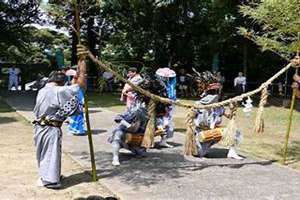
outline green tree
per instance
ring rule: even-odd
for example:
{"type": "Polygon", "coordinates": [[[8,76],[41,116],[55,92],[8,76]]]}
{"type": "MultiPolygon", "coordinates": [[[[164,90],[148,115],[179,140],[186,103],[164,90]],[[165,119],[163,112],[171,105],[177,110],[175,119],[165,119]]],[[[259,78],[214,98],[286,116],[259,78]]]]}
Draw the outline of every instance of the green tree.
{"type": "Polygon", "coordinates": [[[10,1],[0,1],[0,53],[4,58],[8,58],[9,54],[15,52],[17,60],[22,58],[22,53],[26,52],[28,44],[27,42],[27,38],[30,37],[30,30],[31,28],[27,26],[33,23],[36,23],[39,19],[40,14],[39,9],[40,0],[30,0],[26,1],[16,0],[12,0],[10,1]]]}
{"type": "Polygon", "coordinates": [[[222,52],[223,45],[230,38],[234,37],[235,32],[237,9],[237,5],[239,1],[231,0],[220,1],[204,0],[200,1],[188,0],[183,1],[177,0],[156,1],[136,0],[127,0],[123,1],[111,0],[104,0],[102,8],[102,16],[113,26],[113,33],[111,39],[104,50],[104,54],[109,57],[113,57],[118,60],[135,60],[148,63],[153,66],[169,66],[177,63],[181,65],[192,66],[202,66],[209,67],[215,54],[222,52]]]}
{"type": "Polygon", "coordinates": [[[295,52],[300,49],[300,42],[298,38],[298,34],[300,33],[300,20],[299,16],[300,10],[300,0],[265,0],[263,1],[255,1],[247,4],[240,7],[240,12],[254,22],[252,27],[248,28],[242,26],[239,30],[241,34],[251,39],[260,46],[263,51],[269,50],[275,52],[284,58],[289,59],[294,56],[295,52]]]}

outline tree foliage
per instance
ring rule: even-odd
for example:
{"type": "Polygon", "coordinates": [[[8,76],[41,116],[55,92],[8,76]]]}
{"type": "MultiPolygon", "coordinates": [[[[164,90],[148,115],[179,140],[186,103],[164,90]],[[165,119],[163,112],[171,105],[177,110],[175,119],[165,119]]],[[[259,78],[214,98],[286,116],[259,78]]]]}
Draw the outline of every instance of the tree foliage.
{"type": "Polygon", "coordinates": [[[154,0],[150,1],[144,0],[127,0],[123,1],[113,0],[102,0],[103,17],[110,23],[114,30],[111,39],[104,50],[104,55],[113,57],[120,60],[127,59],[149,62],[153,65],[160,66],[168,66],[175,64],[193,66],[210,66],[213,55],[221,51],[225,42],[230,38],[234,37],[236,31],[234,28],[236,24],[237,7],[238,1],[227,0],[221,1],[204,0],[200,1],[188,0],[183,1],[179,0],[154,0]]]}
{"type": "Polygon", "coordinates": [[[38,29],[32,25],[35,24],[45,24],[46,20],[41,17],[43,13],[41,11],[40,6],[41,0],[29,0],[25,1],[21,0],[16,0],[6,1],[2,0],[0,3],[0,47],[1,59],[5,60],[9,62],[27,63],[44,62],[48,62],[44,53],[44,49],[50,49],[54,47],[54,45],[67,44],[68,42],[65,36],[63,35],[47,29],[38,29]]]}
{"type": "Polygon", "coordinates": [[[30,0],[26,1],[18,0],[10,0],[12,1],[1,0],[0,3],[0,51],[2,55],[7,55],[7,49],[11,50],[16,49],[14,50],[19,56],[24,51],[27,45],[27,41],[26,41],[29,36],[29,29],[27,25],[38,21],[39,15],[39,6],[40,0],[30,0]]]}
{"type": "Polygon", "coordinates": [[[300,42],[298,38],[298,34],[300,33],[300,20],[299,16],[300,10],[300,0],[266,0],[262,1],[257,1],[249,3],[240,7],[240,12],[246,17],[252,20],[253,26],[250,28],[240,27],[240,33],[254,40],[261,47],[263,51],[270,50],[277,53],[283,57],[289,59],[294,55],[296,51],[300,49],[300,42]]]}

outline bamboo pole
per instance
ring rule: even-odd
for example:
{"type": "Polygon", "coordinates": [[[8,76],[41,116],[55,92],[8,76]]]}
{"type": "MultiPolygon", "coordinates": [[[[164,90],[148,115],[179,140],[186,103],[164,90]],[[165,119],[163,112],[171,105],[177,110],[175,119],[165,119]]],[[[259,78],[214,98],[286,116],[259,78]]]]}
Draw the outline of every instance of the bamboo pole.
{"type": "MultiPolygon", "coordinates": [[[[287,130],[285,138],[285,142],[283,152],[283,157],[282,164],[286,165],[288,163],[286,163],[288,152],[288,144],[291,127],[292,123],[294,107],[295,106],[296,92],[297,89],[295,88],[293,88],[291,103],[290,108],[288,122],[287,130]]],[[[299,47],[298,47],[295,59],[294,59],[291,61],[296,68],[295,73],[295,75],[298,75],[299,61],[299,47]]],[[[298,41],[300,41],[300,32],[298,32],[298,41]]]]}
{"type": "MultiPolygon", "coordinates": [[[[88,97],[86,92],[85,91],[84,99],[85,117],[86,118],[87,132],[89,144],[90,154],[91,159],[92,175],[92,179],[93,181],[97,181],[97,176],[95,160],[94,153],[94,149],[93,145],[92,134],[90,124],[89,116],[88,101],[88,97]]],[[[80,43],[80,11],[77,2],[77,0],[73,0],[74,5],[75,17],[76,23],[76,27],[75,27],[78,40],[79,45],[80,43]]],[[[82,57],[77,60],[83,59],[82,57]]],[[[80,2],[79,3],[80,5],[80,2]]]]}
{"type": "MultiPolygon", "coordinates": [[[[284,148],[283,151],[283,157],[282,164],[288,164],[286,163],[288,151],[288,144],[290,132],[292,123],[294,107],[295,103],[296,95],[296,88],[293,88],[293,92],[291,102],[289,113],[288,123],[287,130],[285,138],[284,148]]],[[[296,74],[298,70],[299,69],[296,69],[296,74]]]]}

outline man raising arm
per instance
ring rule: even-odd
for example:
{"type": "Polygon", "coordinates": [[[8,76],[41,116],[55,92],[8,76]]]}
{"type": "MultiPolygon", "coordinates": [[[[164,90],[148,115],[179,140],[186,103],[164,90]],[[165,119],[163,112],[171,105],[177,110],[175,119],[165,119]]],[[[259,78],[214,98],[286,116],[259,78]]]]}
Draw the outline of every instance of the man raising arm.
{"type": "Polygon", "coordinates": [[[39,174],[40,178],[38,180],[38,186],[43,186],[47,188],[52,188],[52,189],[61,187],[61,148],[62,132],[61,127],[63,122],[68,116],[72,116],[82,109],[82,105],[78,100],[78,96],[80,87],[84,88],[86,84],[86,66],[85,61],[81,60],[78,64],[78,76],[72,81],[72,85],[68,86],[64,86],[66,78],[65,74],[61,71],[54,71],[50,73],[48,83],[38,93],[34,110],[35,119],[34,122],[34,140],[36,148],[36,154],[39,174]]]}

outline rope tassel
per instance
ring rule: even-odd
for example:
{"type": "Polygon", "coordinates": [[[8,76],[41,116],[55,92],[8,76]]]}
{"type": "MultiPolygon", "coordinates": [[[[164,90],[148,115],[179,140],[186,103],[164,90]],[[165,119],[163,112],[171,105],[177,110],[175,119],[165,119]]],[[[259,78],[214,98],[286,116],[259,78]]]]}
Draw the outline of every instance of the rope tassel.
{"type": "Polygon", "coordinates": [[[222,135],[222,139],[220,143],[225,146],[230,146],[234,145],[237,131],[237,127],[235,119],[236,119],[237,105],[236,103],[230,103],[229,107],[230,111],[229,117],[229,121],[222,135]]]}
{"type": "Polygon", "coordinates": [[[262,91],[261,97],[258,110],[256,116],[254,130],[255,133],[260,133],[264,132],[264,123],[263,116],[264,106],[265,106],[267,102],[268,94],[267,87],[265,87],[262,91]]]}
{"type": "Polygon", "coordinates": [[[186,125],[187,127],[185,139],[185,150],[184,154],[189,156],[192,155],[196,155],[197,153],[196,145],[195,140],[195,125],[194,120],[196,116],[196,112],[191,108],[188,113],[186,120],[186,125]]]}
{"type": "Polygon", "coordinates": [[[156,105],[155,101],[151,99],[148,106],[148,113],[149,119],[146,128],[145,133],[143,138],[142,147],[149,148],[153,147],[154,145],[154,135],[156,124],[156,105]]]}

